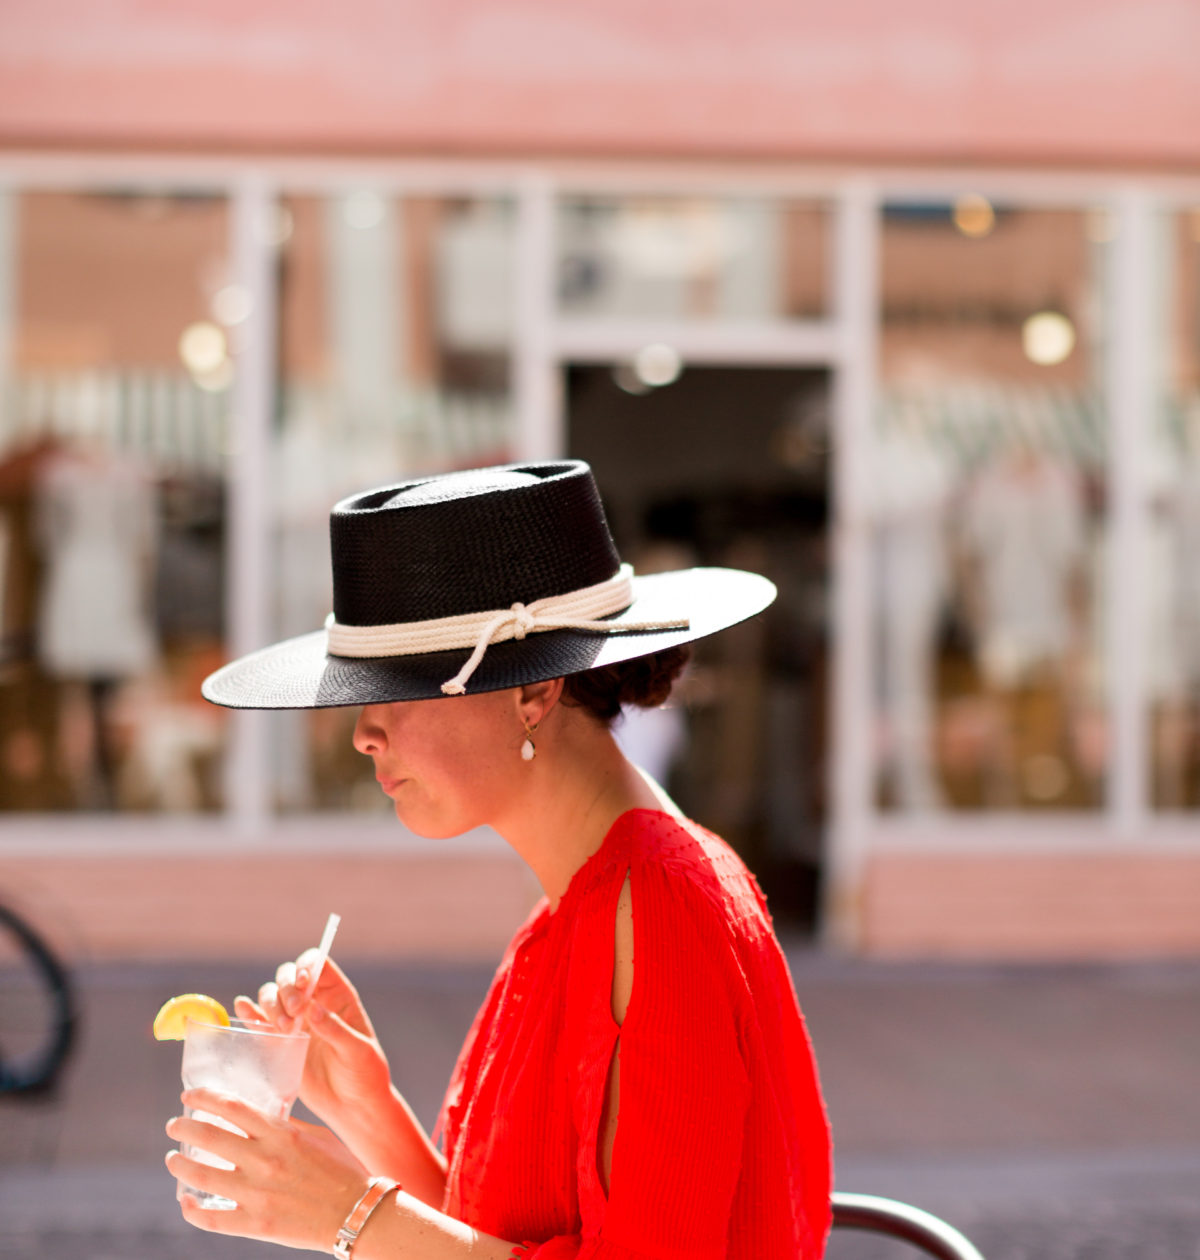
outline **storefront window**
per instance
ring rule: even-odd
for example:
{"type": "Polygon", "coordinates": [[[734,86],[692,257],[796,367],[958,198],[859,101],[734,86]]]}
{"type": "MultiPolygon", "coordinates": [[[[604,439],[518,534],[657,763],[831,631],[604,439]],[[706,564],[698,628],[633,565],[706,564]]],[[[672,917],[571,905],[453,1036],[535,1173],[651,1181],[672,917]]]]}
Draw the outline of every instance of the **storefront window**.
{"type": "Polygon", "coordinates": [[[1146,688],[1149,710],[1150,800],[1161,810],[1195,809],[1200,803],[1200,567],[1196,564],[1200,549],[1200,210],[1166,215],[1158,222],[1156,284],[1161,325],[1154,330],[1159,400],[1157,435],[1148,459],[1144,529],[1146,610],[1145,617],[1146,688]]]}
{"type": "Polygon", "coordinates": [[[198,683],[223,657],[224,533],[228,395],[234,371],[223,304],[230,290],[227,205],[220,196],[112,192],[0,194],[0,798],[0,807],[12,811],[210,811],[221,807],[222,714],[201,700],[198,683]]]}
{"type": "Polygon", "coordinates": [[[573,197],[561,203],[557,227],[559,305],[563,314],[572,317],[686,320],[794,320],[822,318],[828,309],[829,213],[822,204],[750,198],[723,199],[630,197],[621,199],[573,197]]]}
{"type": "MultiPolygon", "coordinates": [[[[513,432],[509,369],[513,325],[513,205],[502,199],[392,199],[366,189],[343,197],[285,199],[279,223],[279,406],[274,448],[274,619],[279,636],[301,634],[321,627],[333,603],[329,575],[328,516],[332,504],[348,494],[413,476],[511,460],[513,432]]],[[[391,805],[379,792],[370,761],[351,747],[354,708],[273,714],[274,803],[280,811],[343,810],[387,814],[391,805]]]]}
{"type": "Polygon", "coordinates": [[[1107,431],[1103,398],[1101,277],[1111,225],[1103,213],[997,207],[977,196],[951,204],[899,205],[885,210],[882,252],[881,404],[873,437],[871,494],[877,627],[876,790],[879,805],[889,811],[1092,809],[1102,805],[1109,745],[1101,635],[1100,576],[1104,559],[1107,431]]]}

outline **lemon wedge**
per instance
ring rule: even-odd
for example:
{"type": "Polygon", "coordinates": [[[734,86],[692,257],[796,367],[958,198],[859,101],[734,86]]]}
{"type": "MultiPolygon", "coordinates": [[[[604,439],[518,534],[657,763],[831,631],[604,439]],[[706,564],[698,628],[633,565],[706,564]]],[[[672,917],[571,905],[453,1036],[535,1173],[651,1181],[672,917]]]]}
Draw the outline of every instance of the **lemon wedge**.
{"type": "Polygon", "coordinates": [[[229,1015],[220,1002],[208,996],[200,994],[186,994],[173,997],[163,1004],[153,1022],[153,1034],[156,1040],[184,1040],[187,1019],[228,1027],[230,1023],[229,1015]]]}

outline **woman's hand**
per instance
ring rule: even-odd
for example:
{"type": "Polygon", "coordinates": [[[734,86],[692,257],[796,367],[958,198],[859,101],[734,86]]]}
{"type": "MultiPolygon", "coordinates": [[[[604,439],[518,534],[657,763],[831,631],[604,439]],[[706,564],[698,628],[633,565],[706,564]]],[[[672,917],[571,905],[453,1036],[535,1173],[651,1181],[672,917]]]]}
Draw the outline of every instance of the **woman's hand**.
{"type": "Polygon", "coordinates": [[[275,1119],[236,1099],[212,1091],[195,1089],[183,1092],[182,1101],[191,1108],[216,1115],[238,1127],[246,1137],[193,1117],[174,1117],[165,1128],[171,1138],[201,1149],[234,1164],[232,1169],[219,1169],[171,1150],[165,1159],[171,1174],[187,1186],[234,1200],[238,1206],[234,1210],[204,1209],[190,1193],[181,1198],[182,1215],[190,1224],[209,1231],[271,1241],[297,1248],[329,1250],[344,1219],[366,1187],[369,1175],[330,1130],[295,1119],[275,1119]]]}
{"type": "Polygon", "coordinates": [[[388,1062],[356,990],[333,960],[327,959],[311,999],[306,994],[317,955],[315,948],[277,969],[276,980],[261,987],[257,1002],[240,996],[234,1005],[240,1018],[263,1020],[288,1033],[304,1026],[312,1035],[299,1096],[312,1111],[330,1126],[364,1166],[402,1181],[407,1191],[432,1206],[440,1206],[445,1192],[446,1163],[402,1097],[391,1086],[388,1062]]]}
{"type": "Polygon", "coordinates": [[[390,1076],[388,1062],[356,990],[332,958],[326,960],[311,1000],[306,994],[318,951],[310,948],[295,961],[280,965],[275,980],[260,987],[257,1004],[244,996],[236,998],[235,1009],[240,1018],[266,1021],[286,1033],[305,1027],[312,1035],[299,1097],[318,1117],[337,1130],[353,1125],[354,1117],[377,1111],[389,1094],[390,1076]]]}

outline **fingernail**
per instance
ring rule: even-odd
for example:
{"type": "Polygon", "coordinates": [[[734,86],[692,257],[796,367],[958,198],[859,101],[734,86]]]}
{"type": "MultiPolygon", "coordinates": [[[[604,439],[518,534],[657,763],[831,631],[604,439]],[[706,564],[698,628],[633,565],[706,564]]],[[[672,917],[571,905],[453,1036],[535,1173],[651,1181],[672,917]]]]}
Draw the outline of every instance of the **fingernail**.
{"type": "Polygon", "coordinates": [[[306,968],[302,968],[297,974],[297,986],[302,988],[307,985],[310,978],[310,971],[306,968]]]}

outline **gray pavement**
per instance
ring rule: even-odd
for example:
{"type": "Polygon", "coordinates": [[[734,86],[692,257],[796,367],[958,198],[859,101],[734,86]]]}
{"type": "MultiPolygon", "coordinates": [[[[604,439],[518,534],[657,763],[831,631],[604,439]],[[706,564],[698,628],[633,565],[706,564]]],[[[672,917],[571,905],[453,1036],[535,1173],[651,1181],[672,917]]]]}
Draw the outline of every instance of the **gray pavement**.
{"type": "MultiPolygon", "coordinates": [[[[789,949],[795,981],[815,1043],[835,1134],[838,1188],[899,1197],[945,1216],[969,1234],[991,1260],[1200,1260],[1200,963],[1074,967],[880,964],[840,960],[789,949]]],[[[178,965],[95,967],[84,974],[86,1028],[77,1058],[56,1097],[38,1101],[0,1100],[0,1260],[150,1260],[245,1260],[279,1253],[267,1246],[197,1234],[179,1220],[161,1158],[168,1144],[161,1125],[177,1109],[179,1048],[150,1040],[148,1024],[160,1001],[174,992],[204,989],[223,999],[256,986],[268,966],[178,965]]],[[[432,1122],[455,1052],[489,979],[485,969],[372,965],[352,968],[390,1054],[396,1079],[424,1120],[432,1122]]],[[[839,1233],[830,1248],[830,1260],[874,1260],[914,1253],[900,1244],[839,1233]]]]}

